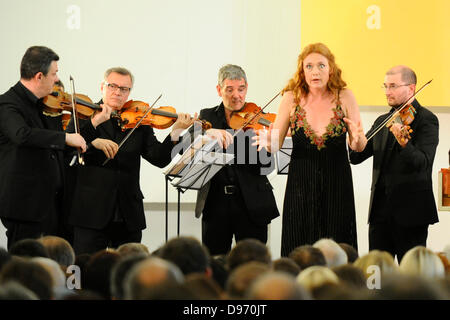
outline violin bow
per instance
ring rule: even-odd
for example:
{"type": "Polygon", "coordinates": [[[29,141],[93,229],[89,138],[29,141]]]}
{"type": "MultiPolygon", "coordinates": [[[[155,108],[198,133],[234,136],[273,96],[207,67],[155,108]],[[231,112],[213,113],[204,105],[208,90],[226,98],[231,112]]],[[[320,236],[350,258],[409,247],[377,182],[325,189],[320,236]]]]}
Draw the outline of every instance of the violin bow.
{"type": "MultiPolygon", "coordinates": [[[[77,111],[76,106],[75,89],[74,80],[72,76],[70,76],[71,91],[72,112],[74,123],[74,133],[79,134],[79,124],[77,111]]],[[[79,165],[83,165],[85,164],[84,159],[81,153],[80,148],[77,148],[77,155],[74,156],[70,163],[70,166],[74,166],[76,159],[78,159],[78,163],[79,165]]]]}
{"type": "MultiPolygon", "coordinates": [[[[120,149],[122,145],[126,142],[129,137],[135,130],[137,128],[147,115],[153,108],[156,103],[162,96],[162,94],[160,94],[160,96],[156,99],[152,105],[148,107],[144,114],[141,118],[136,124],[127,134],[118,145],[118,150],[120,149]]],[[[102,167],[112,159],[108,158],[103,162],[102,167]]]]}
{"type": "Polygon", "coordinates": [[[368,141],[374,137],[381,129],[391,121],[408,105],[410,100],[415,98],[418,93],[431,83],[433,79],[431,79],[426,83],[409,98],[390,116],[383,120],[380,125],[376,128],[372,134],[367,137],[367,141],[368,141]]]}

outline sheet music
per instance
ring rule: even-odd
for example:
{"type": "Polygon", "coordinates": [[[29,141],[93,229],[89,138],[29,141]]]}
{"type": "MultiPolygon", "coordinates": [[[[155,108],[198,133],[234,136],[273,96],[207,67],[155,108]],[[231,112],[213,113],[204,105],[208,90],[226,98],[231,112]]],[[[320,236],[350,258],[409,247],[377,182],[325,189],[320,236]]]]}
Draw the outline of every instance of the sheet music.
{"type": "Polygon", "coordinates": [[[202,135],[198,135],[193,142],[182,155],[177,155],[173,160],[173,165],[170,166],[169,169],[164,172],[165,175],[179,177],[183,176],[189,167],[194,163],[193,159],[194,159],[196,153],[206,144],[210,141],[209,137],[202,135]]]}
{"type": "Polygon", "coordinates": [[[225,153],[209,152],[202,150],[196,153],[195,158],[189,168],[184,174],[177,182],[173,182],[172,185],[179,188],[192,189],[198,190],[204,185],[225,165],[229,163],[234,159],[234,155],[225,153]]]}
{"type": "Polygon", "coordinates": [[[278,174],[288,174],[291,155],[293,146],[292,138],[290,137],[286,137],[284,141],[283,145],[280,149],[276,154],[276,158],[277,168],[278,174]]]}

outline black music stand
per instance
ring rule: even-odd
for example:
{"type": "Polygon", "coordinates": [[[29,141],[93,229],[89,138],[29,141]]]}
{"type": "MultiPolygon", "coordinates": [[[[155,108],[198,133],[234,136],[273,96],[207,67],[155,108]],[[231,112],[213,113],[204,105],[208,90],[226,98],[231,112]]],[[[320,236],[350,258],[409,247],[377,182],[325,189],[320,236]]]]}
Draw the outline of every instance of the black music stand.
{"type": "Polygon", "coordinates": [[[204,136],[200,135],[193,142],[174,165],[165,172],[166,180],[166,243],[168,239],[168,182],[171,181],[173,186],[177,188],[178,193],[177,206],[177,234],[179,237],[180,231],[180,195],[187,190],[199,190],[224,166],[234,159],[234,155],[220,152],[214,152],[214,148],[217,144],[216,141],[204,136]],[[178,181],[172,182],[173,180],[178,178],[178,181]]]}
{"type": "Polygon", "coordinates": [[[292,142],[292,138],[288,137],[286,137],[284,142],[282,146],[278,152],[276,153],[277,173],[277,174],[282,175],[287,175],[289,170],[289,165],[293,146],[292,142]]]}

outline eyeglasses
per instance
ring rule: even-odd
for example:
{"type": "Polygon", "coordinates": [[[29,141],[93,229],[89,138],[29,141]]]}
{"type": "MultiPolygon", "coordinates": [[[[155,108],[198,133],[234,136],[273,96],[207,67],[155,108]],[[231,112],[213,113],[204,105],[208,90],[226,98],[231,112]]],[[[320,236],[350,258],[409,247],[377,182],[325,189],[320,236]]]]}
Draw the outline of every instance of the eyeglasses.
{"type": "Polygon", "coordinates": [[[404,84],[400,85],[394,84],[388,84],[390,85],[383,84],[381,87],[382,89],[387,90],[395,90],[400,87],[405,86],[411,85],[409,84],[404,84]]]}
{"type": "Polygon", "coordinates": [[[124,94],[129,93],[131,89],[130,87],[120,86],[117,85],[112,83],[107,83],[109,82],[105,81],[105,84],[110,90],[115,91],[118,89],[120,89],[120,92],[124,94]]]}

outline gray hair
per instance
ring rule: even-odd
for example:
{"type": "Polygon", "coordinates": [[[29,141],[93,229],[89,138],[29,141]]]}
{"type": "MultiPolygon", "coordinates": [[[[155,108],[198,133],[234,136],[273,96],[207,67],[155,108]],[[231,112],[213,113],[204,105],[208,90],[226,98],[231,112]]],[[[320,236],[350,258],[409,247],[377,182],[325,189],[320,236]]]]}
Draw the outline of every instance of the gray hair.
{"type": "Polygon", "coordinates": [[[124,298],[127,300],[137,300],[141,298],[145,295],[146,290],[159,285],[180,283],[184,283],[184,276],[181,270],[173,263],[157,257],[150,257],[136,264],[126,275],[123,283],[124,285],[124,298]]]}
{"type": "Polygon", "coordinates": [[[134,77],[132,73],[127,69],[122,67],[113,67],[108,69],[107,69],[104,74],[104,80],[106,80],[109,75],[113,72],[120,74],[124,76],[130,76],[132,84],[133,86],[134,84],[134,77]]]}
{"type": "Polygon", "coordinates": [[[347,255],[343,249],[342,249],[333,239],[319,239],[316,243],[312,246],[321,250],[325,258],[328,267],[333,267],[343,265],[347,263],[348,261],[347,255]]]}
{"type": "Polygon", "coordinates": [[[218,75],[218,84],[222,87],[223,87],[223,83],[226,79],[233,80],[237,80],[244,79],[247,84],[247,80],[246,75],[244,71],[240,66],[229,64],[227,64],[220,69],[218,75]]]}

